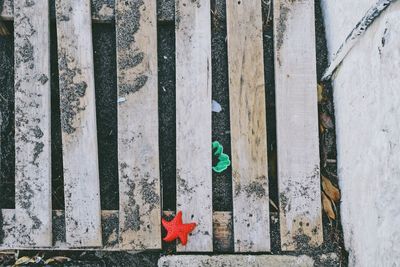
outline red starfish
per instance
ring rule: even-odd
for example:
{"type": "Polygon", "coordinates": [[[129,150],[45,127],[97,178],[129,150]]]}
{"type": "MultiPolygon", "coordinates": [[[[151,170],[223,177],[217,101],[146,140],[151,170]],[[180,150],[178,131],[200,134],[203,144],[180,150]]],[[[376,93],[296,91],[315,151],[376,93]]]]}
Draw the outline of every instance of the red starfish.
{"type": "Polygon", "coordinates": [[[188,237],[188,234],[193,231],[196,226],[196,223],[183,224],[182,219],[182,213],[183,212],[179,211],[174,219],[170,221],[166,221],[165,219],[162,219],[162,224],[167,231],[166,237],[162,239],[167,242],[171,242],[177,239],[178,237],[180,240],[182,245],[186,245],[188,237]]]}

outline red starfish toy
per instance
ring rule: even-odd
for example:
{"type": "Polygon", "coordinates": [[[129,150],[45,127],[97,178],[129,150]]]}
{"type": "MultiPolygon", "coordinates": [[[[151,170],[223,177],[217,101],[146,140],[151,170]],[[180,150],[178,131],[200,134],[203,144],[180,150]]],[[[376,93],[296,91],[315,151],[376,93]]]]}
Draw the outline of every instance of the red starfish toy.
{"type": "Polygon", "coordinates": [[[183,212],[179,211],[174,219],[170,221],[166,221],[165,219],[162,219],[162,224],[167,231],[167,235],[166,236],[163,240],[167,242],[171,242],[177,239],[178,237],[180,240],[182,245],[186,245],[188,237],[188,234],[193,231],[196,226],[196,223],[183,224],[182,219],[182,213],[183,212]]]}

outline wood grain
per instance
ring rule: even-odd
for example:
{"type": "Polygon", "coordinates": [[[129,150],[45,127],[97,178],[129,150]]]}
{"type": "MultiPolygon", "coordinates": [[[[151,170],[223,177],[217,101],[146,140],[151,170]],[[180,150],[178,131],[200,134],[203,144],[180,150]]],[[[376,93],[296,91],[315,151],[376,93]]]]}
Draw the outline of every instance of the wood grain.
{"type": "Polygon", "coordinates": [[[315,36],[314,1],[308,0],[297,1],[287,0],[275,0],[273,4],[274,8],[275,67],[276,101],[277,128],[278,168],[278,180],[280,207],[281,250],[296,250],[298,241],[309,240],[309,245],[316,246],[322,243],[322,231],[319,156],[317,93],[316,60],[315,36]]]}
{"type": "Polygon", "coordinates": [[[176,125],[177,183],[177,210],[183,211],[183,222],[195,221],[197,225],[186,247],[178,244],[177,251],[213,251],[212,234],[212,170],[211,147],[211,38],[210,1],[204,0],[178,0],[175,5],[176,15],[175,19],[176,33],[176,125]]]}
{"type": "Polygon", "coordinates": [[[223,252],[231,252],[233,249],[233,233],[232,212],[214,211],[213,216],[213,233],[214,247],[214,251],[223,252]]]}
{"type": "Polygon", "coordinates": [[[44,247],[52,245],[51,194],[51,123],[50,90],[50,48],[49,7],[47,1],[30,1],[28,6],[24,0],[14,0],[14,7],[15,11],[14,32],[15,70],[15,205],[16,226],[19,232],[18,241],[22,247],[44,247]]]}
{"type": "Polygon", "coordinates": [[[58,48],[60,86],[60,106],[63,150],[64,181],[66,234],[66,241],[72,247],[93,247],[102,245],[101,234],[100,206],[97,136],[93,58],[92,33],[90,11],[90,0],[57,0],[56,5],[58,48]]]}
{"type": "Polygon", "coordinates": [[[121,247],[138,250],[145,249],[161,249],[161,217],[160,194],[159,152],[158,141],[158,104],[157,59],[157,34],[156,1],[133,1],[117,0],[116,5],[117,65],[118,99],[118,152],[119,174],[119,202],[120,242],[121,247]]]}
{"type": "Polygon", "coordinates": [[[234,240],[235,252],[258,252],[270,250],[269,216],[268,173],[267,159],[266,116],[264,71],[262,33],[261,0],[253,1],[227,1],[227,35],[230,112],[232,160],[234,240]]]}

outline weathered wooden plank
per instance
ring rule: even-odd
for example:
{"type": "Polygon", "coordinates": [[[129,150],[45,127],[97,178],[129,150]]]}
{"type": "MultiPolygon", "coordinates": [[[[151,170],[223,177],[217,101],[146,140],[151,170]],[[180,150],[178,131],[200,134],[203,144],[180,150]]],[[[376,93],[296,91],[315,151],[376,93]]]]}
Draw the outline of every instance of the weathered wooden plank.
{"type": "Polygon", "coordinates": [[[117,0],[116,5],[117,61],[118,105],[118,152],[119,174],[120,245],[124,248],[129,248],[137,250],[144,249],[156,249],[161,248],[161,224],[159,156],[158,141],[158,102],[157,67],[157,34],[156,1],[133,1],[117,0]]]}
{"type": "MultiPolygon", "coordinates": [[[[119,238],[119,210],[103,210],[101,214],[102,218],[102,224],[104,245],[101,250],[113,251],[118,250],[123,250],[118,243],[119,238]]],[[[230,247],[232,233],[231,228],[232,220],[232,212],[214,212],[213,217],[215,236],[214,242],[218,244],[221,249],[230,247]]],[[[0,250],[9,249],[27,249],[20,247],[19,243],[15,243],[17,233],[15,229],[15,210],[11,209],[1,209],[2,230],[4,234],[2,242],[0,242],[0,250]]],[[[44,247],[39,249],[48,250],[80,250],[80,248],[70,248],[65,240],[65,234],[64,211],[60,210],[53,210],[53,247],[44,247]]],[[[164,216],[169,216],[174,215],[174,212],[168,211],[164,211],[164,216]]],[[[99,250],[99,248],[85,248],[85,250],[99,250]]]]}
{"type": "Polygon", "coordinates": [[[181,0],[176,2],[176,21],[176,116],[177,126],[176,131],[177,137],[176,141],[177,155],[177,210],[183,211],[183,221],[194,221],[198,224],[186,246],[178,245],[177,251],[212,251],[213,247],[212,240],[212,170],[211,147],[211,36],[210,13],[210,1],[204,0],[181,0]]]}
{"type": "Polygon", "coordinates": [[[15,56],[15,186],[15,204],[16,208],[15,213],[18,232],[18,241],[22,247],[44,247],[52,245],[51,196],[51,153],[50,140],[51,136],[50,75],[50,54],[49,9],[47,1],[30,1],[29,5],[25,0],[15,0],[14,42],[15,56]]]}
{"type": "Polygon", "coordinates": [[[278,163],[278,181],[280,205],[281,250],[296,250],[296,239],[301,238],[302,242],[309,237],[309,244],[314,246],[322,243],[322,230],[320,184],[317,96],[316,57],[315,38],[314,1],[310,0],[297,1],[285,0],[274,0],[275,71],[276,99],[278,163]]]}
{"type": "Polygon", "coordinates": [[[92,37],[90,11],[90,0],[56,0],[59,72],[60,82],[60,105],[63,151],[64,183],[65,200],[66,240],[71,247],[86,247],[101,246],[102,242],[101,237],[100,206],[98,158],[95,100],[93,56],[92,37]]]}
{"type": "Polygon", "coordinates": [[[262,34],[261,0],[253,1],[227,1],[227,36],[229,81],[230,114],[232,161],[233,191],[233,200],[234,244],[236,252],[270,251],[269,215],[268,174],[267,158],[266,119],[264,72],[262,34]]]}
{"type": "Polygon", "coordinates": [[[213,214],[213,221],[214,251],[223,252],[231,252],[233,248],[233,235],[232,214],[231,212],[227,212],[215,211],[213,214]]]}

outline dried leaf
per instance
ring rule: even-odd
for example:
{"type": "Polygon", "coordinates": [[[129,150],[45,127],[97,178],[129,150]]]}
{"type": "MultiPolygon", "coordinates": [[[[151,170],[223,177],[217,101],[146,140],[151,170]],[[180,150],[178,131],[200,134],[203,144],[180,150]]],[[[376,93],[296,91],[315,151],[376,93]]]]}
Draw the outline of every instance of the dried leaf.
{"type": "Polygon", "coordinates": [[[56,263],[62,263],[70,261],[71,259],[67,257],[63,256],[57,256],[50,258],[45,261],[45,264],[56,263]]]}
{"type": "Polygon", "coordinates": [[[278,212],[279,210],[276,204],[269,198],[269,202],[278,212]]]}
{"type": "Polygon", "coordinates": [[[324,176],[322,176],[322,186],[323,190],[329,198],[333,201],[337,203],[340,199],[341,197],[340,192],[338,188],[334,186],[330,180],[324,176]]]}
{"type": "Polygon", "coordinates": [[[335,213],[333,209],[331,200],[328,198],[324,192],[322,192],[322,200],[323,208],[325,212],[330,219],[335,220],[336,218],[336,217],[335,213]]]}
{"type": "Polygon", "coordinates": [[[324,84],[317,84],[318,101],[318,103],[320,103],[327,100],[325,96],[325,92],[324,94],[325,89],[323,85],[324,84]]]}
{"type": "Polygon", "coordinates": [[[326,129],[333,129],[334,127],[334,125],[332,119],[329,115],[325,113],[321,113],[320,116],[320,122],[322,126],[326,129]]]}
{"type": "Polygon", "coordinates": [[[34,263],[34,261],[31,257],[25,256],[22,257],[16,260],[16,263],[15,261],[14,266],[18,266],[25,265],[29,263],[34,263]]]}
{"type": "Polygon", "coordinates": [[[53,263],[55,263],[55,260],[52,258],[48,259],[43,263],[46,265],[53,263]]]}

